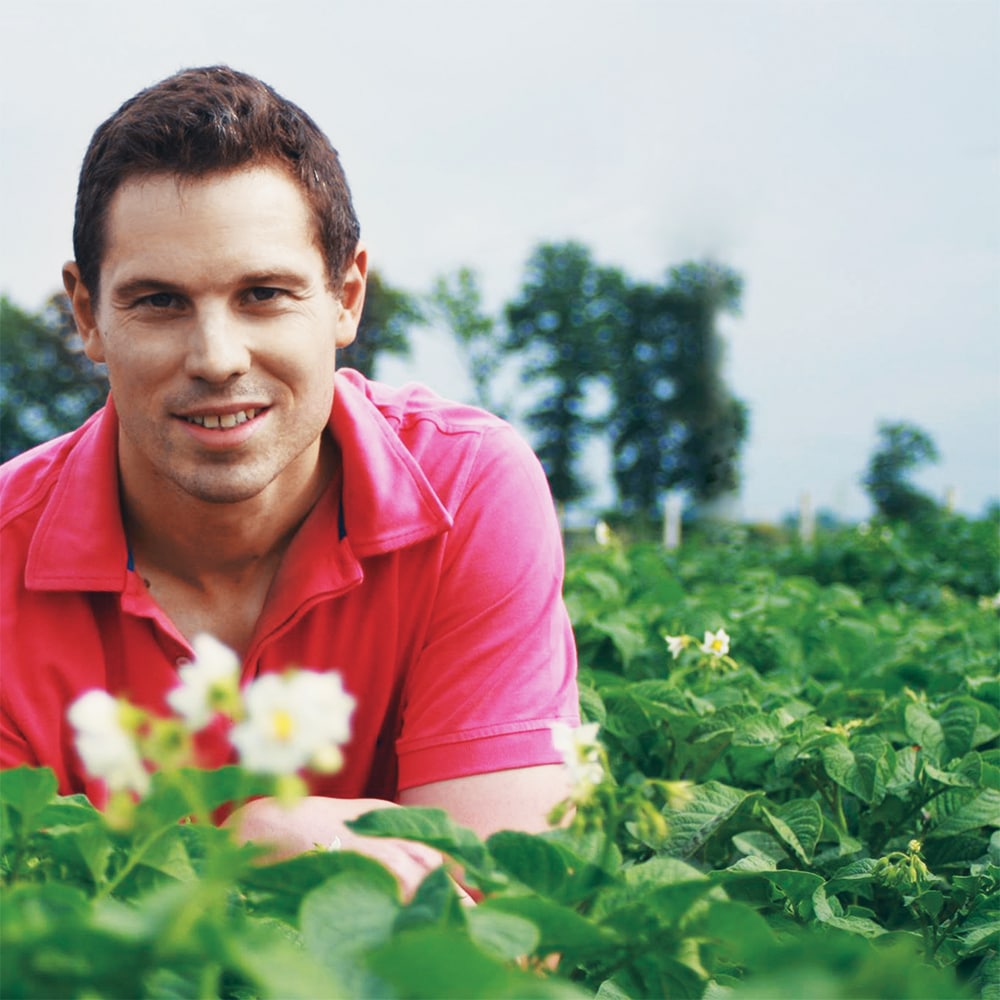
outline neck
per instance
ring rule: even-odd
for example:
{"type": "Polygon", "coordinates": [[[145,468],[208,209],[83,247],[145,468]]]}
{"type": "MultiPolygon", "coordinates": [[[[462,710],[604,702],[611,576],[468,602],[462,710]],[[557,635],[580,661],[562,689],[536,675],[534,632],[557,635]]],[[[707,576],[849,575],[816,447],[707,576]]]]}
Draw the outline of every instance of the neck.
{"type": "Polygon", "coordinates": [[[172,484],[139,479],[139,484],[122,468],[122,503],[125,528],[136,565],[145,575],[165,575],[199,589],[238,588],[248,579],[264,574],[272,577],[288,545],[333,476],[339,460],[332,442],[324,438],[316,459],[292,482],[273,483],[255,497],[235,503],[211,503],[190,496],[172,484]]]}

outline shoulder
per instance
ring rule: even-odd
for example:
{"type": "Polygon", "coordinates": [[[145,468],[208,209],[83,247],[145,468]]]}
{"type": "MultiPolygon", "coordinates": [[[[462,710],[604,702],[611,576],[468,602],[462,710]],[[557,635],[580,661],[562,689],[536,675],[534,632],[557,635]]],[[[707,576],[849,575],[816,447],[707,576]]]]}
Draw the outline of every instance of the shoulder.
{"type": "Polygon", "coordinates": [[[399,386],[394,386],[368,379],[350,368],[338,371],[340,380],[365,399],[400,436],[408,435],[423,425],[442,434],[455,434],[479,435],[489,430],[507,426],[503,420],[481,409],[442,397],[423,384],[412,382],[399,386]]]}
{"type": "Polygon", "coordinates": [[[447,508],[453,511],[468,492],[485,479],[511,486],[531,482],[547,498],[548,487],[540,465],[529,445],[512,425],[487,411],[442,397],[424,385],[411,383],[396,387],[370,380],[351,370],[343,370],[337,374],[347,385],[356,407],[363,398],[363,404],[376,414],[375,420],[399,441],[438,493],[447,508]]]}
{"type": "Polygon", "coordinates": [[[39,445],[17,456],[0,466],[0,524],[5,526],[42,504],[59,477],[68,459],[91,423],[96,419],[96,415],[76,430],[39,445]]]}

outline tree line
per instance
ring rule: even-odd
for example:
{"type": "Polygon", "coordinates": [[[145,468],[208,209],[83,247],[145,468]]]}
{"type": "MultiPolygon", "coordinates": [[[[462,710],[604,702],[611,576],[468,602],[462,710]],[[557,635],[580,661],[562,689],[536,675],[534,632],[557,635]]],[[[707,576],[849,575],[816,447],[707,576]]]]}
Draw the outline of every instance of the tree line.
{"type": "MultiPolygon", "coordinates": [[[[602,434],[608,442],[619,509],[627,516],[658,518],[667,491],[685,491],[696,506],[734,492],[739,484],[739,454],[748,432],[748,408],[732,395],[721,376],[723,345],[717,329],[720,315],[739,311],[742,279],[735,271],[711,261],[687,262],[669,269],[661,282],[637,281],[620,268],[599,264],[585,245],[575,242],[538,244],[527,261],[519,291],[494,315],[485,308],[478,276],[468,267],[438,278],[427,293],[416,294],[391,286],[378,271],[372,273],[357,341],[342,352],[342,363],[375,378],[381,355],[408,356],[413,330],[432,323],[448,329],[470,377],[475,404],[523,421],[560,505],[585,499],[592,487],[582,472],[582,449],[592,434],[602,434]],[[523,412],[512,414],[496,394],[497,374],[504,365],[516,367],[528,401],[523,412]]],[[[82,355],[65,296],[57,294],[37,314],[27,312],[5,298],[0,306],[0,451],[3,461],[76,425],[103,403],[107,390],[105,375],[82,355]]]]}

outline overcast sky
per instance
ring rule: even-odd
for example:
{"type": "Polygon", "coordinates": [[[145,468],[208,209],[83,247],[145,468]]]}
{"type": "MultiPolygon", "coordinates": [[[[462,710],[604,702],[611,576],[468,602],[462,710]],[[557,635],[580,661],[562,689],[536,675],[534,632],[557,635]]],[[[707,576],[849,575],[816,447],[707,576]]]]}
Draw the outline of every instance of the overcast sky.
{"type": "MultiPolygon", "coordinates": [[[[530,250],[541,240],[577,239],[590,246],[597,260],[650,280],[684,260],[710,256],[740,271],[745,281],[742,315],[725,323],[730,387],[751,407],[751,436],[744,454],[743,516],[776,520],[808,489],[816,505],[856,519],[870,510],[858,483],[882,420],[907,420],[927,430],[943,458],[917,480],[937,496],[953,486],[961,509],[977,514],[1000,485],[1000,0],[861,0],[857,2],[664,0],[407,0],[359,3],[252,0],[179,0],[153,5],[115,0],[10,0],[0,6],[0,200],[0,289],[22,307],[35,308],[58,286],[61,263],[69,257],[76,174],[90,134],[128,95],[184,66],[221,62],[255,73],[311,113],[341,152],[373,259],[390,283],[416,293],[428,290],[435,276],[467,264],[478,272],[493,308],[515,295],[530,250]]],[[[442,334],[428,332],[411,362],[381,369],[393,381],[415,376],[448,396],[468,395],[468,386],[442,334]]]]}

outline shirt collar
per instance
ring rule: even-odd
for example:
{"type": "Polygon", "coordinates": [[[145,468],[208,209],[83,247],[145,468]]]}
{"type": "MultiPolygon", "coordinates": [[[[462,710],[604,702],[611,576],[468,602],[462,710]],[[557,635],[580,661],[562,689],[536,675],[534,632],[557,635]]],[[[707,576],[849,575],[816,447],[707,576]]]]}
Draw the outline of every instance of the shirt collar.
{"type": "MultiPolygon", "coordinates": [[[[338,521],[346,528],[346,541],[355,555],[362,557],[393,551],[431,538],[451,528],[452,519],[418,463],[389,422],[365,391],[365,380],[355,372],[338,372],[329,429],[340,449],[343,467],[341,504],[319,503],[302,527],[313,538],[317,521],[330,522],[322,536],[331,547],[341,542],[338,521]]],[[[107,405],[84,425],[64,464],[40,518],[29,550],[25,578],[28,589],[59,590],[124,591],[127,577],[128,551],[119,503],[117,461],[118,418],[110,397],[107,405]]]]}

